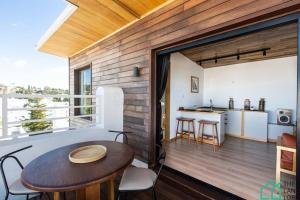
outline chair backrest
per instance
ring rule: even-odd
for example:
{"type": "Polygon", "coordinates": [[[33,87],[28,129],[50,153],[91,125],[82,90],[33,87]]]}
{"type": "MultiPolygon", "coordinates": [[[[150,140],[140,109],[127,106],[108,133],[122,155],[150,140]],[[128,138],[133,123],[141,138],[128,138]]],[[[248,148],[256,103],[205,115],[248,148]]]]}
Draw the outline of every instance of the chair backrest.
{"type": "Polygon", "coordinates": [[[159,168],[158,168],[156,180],[155,179],[154,185],[155,187],[158,178],[164,165],[166,156],[166,152],[162,146],[156,144],[156,148],[157,147],[159,151],[159,155],[157,159],[156,164],[159,165],[159,168]]]}
{"type": "Polygon", "coordinates": [[[24,167],[20,161],[15,155],[14,157],[14,154],[27,149],[32,147],[32,145],[25,147],[9,153],[5,155],[0,158],[0,169],[4,184],[5,188],[8,194],[9,190],[7,178],[5,174],[4,165],[5,161],[9,160],[7,159],[11,159],[13,160],[18,164],[21,169],[24,169],[24,167]]]}
{"type": "Polygon", "coordinates": [[[127,134],[132,132],[122,131],[109,130],[109,132],[116,133],[118,133],[116,136],[114,141],[117,142],[118,137],[122,135],[123,137],[123,143],[128,144],[128,138],[127,134]]]}

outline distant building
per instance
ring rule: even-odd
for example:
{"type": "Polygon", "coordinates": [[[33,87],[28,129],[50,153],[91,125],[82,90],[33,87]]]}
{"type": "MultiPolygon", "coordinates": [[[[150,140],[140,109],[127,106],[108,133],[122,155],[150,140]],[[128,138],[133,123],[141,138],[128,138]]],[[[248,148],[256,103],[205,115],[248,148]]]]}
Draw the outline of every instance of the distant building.
{"type": "Polygon", "coordinates": [[[15,93],[16,91],[16,87],[3,85],[4,84],[0,84],[0,94],[2,94],[15,93]]]}

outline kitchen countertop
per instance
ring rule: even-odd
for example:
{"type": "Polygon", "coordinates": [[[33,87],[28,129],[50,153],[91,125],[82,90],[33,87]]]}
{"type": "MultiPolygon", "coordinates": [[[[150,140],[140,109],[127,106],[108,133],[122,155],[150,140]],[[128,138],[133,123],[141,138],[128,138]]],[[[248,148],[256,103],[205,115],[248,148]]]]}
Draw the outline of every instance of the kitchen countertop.
{"type": "Polygon", "coordinates": [[[253,112],[262,112],[266,113],[267,111],[252,110],[236,109],[229,109],[225,110],[221,109],[223,110],[214,109],[211,111],[208,109],[194,108],[196,109],[190,108],[187,108],[183,109],[179,109],[176,111],[185,112],[195,112],[211,114],[222,114],[227,112],[228,111],[236,111],[253,112]]]}
{"type": "Polygon", "coordinates": [[[184,110],[179,110],[177,111],[184,112],[195,112],[199,113],[214,114],[222,114],[226,112],[227,111],[221,111],[217,110],[209,111],[200,110],[199,108],[199,110],[195,109],[182,109],[184,110]]]}

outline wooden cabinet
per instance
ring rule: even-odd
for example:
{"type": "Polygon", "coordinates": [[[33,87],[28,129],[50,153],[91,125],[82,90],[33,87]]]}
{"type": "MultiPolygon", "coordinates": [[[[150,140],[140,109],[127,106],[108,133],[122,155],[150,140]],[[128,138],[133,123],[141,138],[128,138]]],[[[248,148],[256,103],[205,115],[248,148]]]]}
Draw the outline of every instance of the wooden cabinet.
{"type": "Polygon", "coordinates": [[[243,111],[243,112],[244,113],[243,115],[244,127],[242,136],[245,138],[250,139],[267,142],[268,132],[268,113],[266,112],[245,111],[243,111]]]}
{"type": "Polygon", "coordinates": [[[241,111],[229,110],[227,111],[226,120],[226,134],[235,136],[240,137],[241,135],[242,113],[241,111]]]}

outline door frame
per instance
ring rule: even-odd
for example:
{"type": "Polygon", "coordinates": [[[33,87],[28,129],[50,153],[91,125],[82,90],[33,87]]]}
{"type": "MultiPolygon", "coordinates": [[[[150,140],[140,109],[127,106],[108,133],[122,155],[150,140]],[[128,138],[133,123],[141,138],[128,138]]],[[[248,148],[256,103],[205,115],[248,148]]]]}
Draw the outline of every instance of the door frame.
{"type": "Polygon", "coordinates": [[[156,153],[155,150],[155,144],[157,136],[155,132],[157,124],[156,123],[156,97],[157,75],[156,77],[157,68],[156,70],[157,64],[158,56],[166,55],[180,51],[205,45],[249,34],[261,31],[268,29],[293,23],[298,23],[298,28],[297,26],[298,31],[297,38],[298,38],[297,45],[298,46],[297,51],[297,110],[296,119],[297,123],[296,128],[297,142],[296,151],[297,149],[296,158],[296,198],[300,196],[300,12],[295,13],[273,19],[261,22],[251,25],[226,32],[209,37],[204,38],[196,40],[189,40],[191,42],[178,44],[170,45],[172,47],[161,49],[162,48],[153,49],[151,53],[151,62],[152,66],[151,71],[151,106],[152,110],[151,115],[151,129],[152,135],[150,143],[151,145],[150,158],[152,158],[152,162],[154,162],[156,153]]]}

